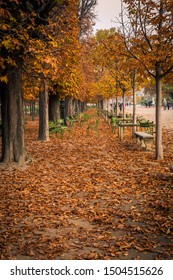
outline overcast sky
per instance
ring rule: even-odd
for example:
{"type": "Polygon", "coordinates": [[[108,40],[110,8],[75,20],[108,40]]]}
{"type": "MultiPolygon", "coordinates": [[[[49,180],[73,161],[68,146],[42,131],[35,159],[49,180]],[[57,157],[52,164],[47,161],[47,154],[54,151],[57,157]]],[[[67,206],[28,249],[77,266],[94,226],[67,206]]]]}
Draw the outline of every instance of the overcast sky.
{"type": "Polygon", "coordinates": [[[96,25],[94,26],[94,30],[101,29],[108,29],[116,26],[116,23],[112,21],[116,21],[116,17],[118,17],[120,13],[121,9],[121,0],[96,0],[98,1],[98,5],[96,7],[95,12],[97,16],[96,25]]]}

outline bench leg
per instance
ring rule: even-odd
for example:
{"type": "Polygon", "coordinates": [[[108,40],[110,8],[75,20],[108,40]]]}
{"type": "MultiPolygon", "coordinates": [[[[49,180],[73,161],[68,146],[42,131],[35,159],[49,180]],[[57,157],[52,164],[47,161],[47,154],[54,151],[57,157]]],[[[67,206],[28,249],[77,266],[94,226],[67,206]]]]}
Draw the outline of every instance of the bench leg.
{"type": "Polygon", "coordinates": [[[112,131],[114,134],[117,127],[116,125],[112,125],[112,131]]]}
{"type": "Polygon", "coordinates": [[[140,146],[146,148],[146,144],[143,138],[140,138],[140,146]]]}
{"type": "Polygon", "coordinates": [[[124,141],[123,140],[123,127],[119,127],[119,134],[120,142],[124,141]]]}
{"type": "Polygon", "coordinates": [[[140,147],[145,147],[143,148],[147,149],[147,146],[146,139],[141,138],[143,137],[136,136],[137,145],[138,143],[140,147]]]}
{"type": "Polygon", "coordinates": [[[141,146],[142,145],[141,140],[138,136],[135,135],[137,144],[139,144],[141,146]]]}
{"type": "Polygon", "coordinates": [[[144,139],[140,137],[136,137],[137,143],[141,146],[139,147],[143,147],[147,150],[151,150],[152,145],[153,143],[153,139],[144,139]]]}
{"type": "Polygon", "coordinates": [[[144,139],[145,146],[146,150],[151,150],[153,142],[153,139],[144,139]]]}

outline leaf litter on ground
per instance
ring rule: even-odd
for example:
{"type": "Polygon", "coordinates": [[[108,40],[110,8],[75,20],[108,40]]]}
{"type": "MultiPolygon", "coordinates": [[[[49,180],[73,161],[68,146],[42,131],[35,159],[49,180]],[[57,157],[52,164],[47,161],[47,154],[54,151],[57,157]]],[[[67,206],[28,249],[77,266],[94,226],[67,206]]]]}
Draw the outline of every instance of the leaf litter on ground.
{"type": "MultiPolygon", "coordinates": [[[[173,177],[169,172],[169,166],[173,161],[173,154],[170,146],[164,152],[164,160],[158,161],[154,160],[154,151],[146,152],[138,147],[131,135],[131,131],[126,128],[123,143],[119,142],[117,131],[113,134],[109,126],[104,119],[100,118],[97,130],[91,127],[88,131],[88,122],[97,121],[96,110],[92,109],[87,112],[91,117],[80,125],[76,123],[73,127],[71,133],[65,133],[62,138],[52,134],[49,142],[37,141],[38,121],[28,121],[26,125],[26,142],[27,150],[31,159],[26,166],[0,164],[0,190],[1,194],[0,213],[1,223],[0,227],[1,259],[112,259],[173,259],[173,254],[173,177]]],[[[173,136],[173,130],[168,133],[165,129],[163,133],[165,147],[172,142],[173,136]]]]}

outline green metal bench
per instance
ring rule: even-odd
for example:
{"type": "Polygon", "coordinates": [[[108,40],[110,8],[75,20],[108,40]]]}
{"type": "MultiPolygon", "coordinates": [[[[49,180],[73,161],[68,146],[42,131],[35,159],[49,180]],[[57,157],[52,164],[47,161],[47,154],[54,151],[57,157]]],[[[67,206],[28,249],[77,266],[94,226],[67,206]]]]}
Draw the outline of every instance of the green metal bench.
{"type": "Polygon", "coordinates": [[[71,132],[69,131],[71,131],[70,127],[64,124],[64,119],[57,119],[56,123],[52,121],[49,122],[49,132],[50,134],[54,134],[61,133],[59,134],[63,135],[65,131],[71,132]]]}

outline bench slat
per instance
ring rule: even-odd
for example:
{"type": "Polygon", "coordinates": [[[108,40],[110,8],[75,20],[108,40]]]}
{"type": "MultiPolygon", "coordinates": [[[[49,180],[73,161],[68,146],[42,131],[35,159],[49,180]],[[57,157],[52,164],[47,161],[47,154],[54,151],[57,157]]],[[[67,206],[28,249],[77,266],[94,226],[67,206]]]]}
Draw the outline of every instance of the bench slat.
{"type": "Polygon", "coordinates": [[[135,132],[134,134],[139,137],[145,139],[152,139],[153,137],[153,135],[143,132],[135,132]]]}

